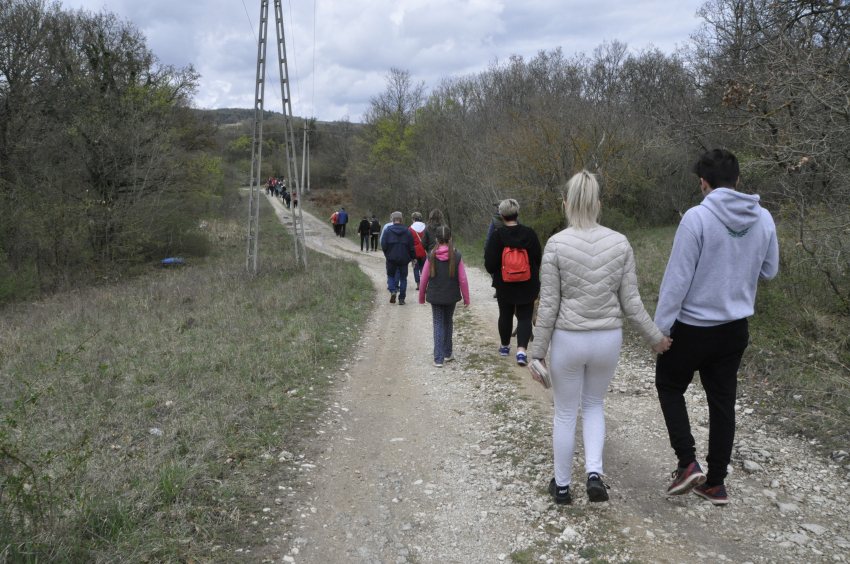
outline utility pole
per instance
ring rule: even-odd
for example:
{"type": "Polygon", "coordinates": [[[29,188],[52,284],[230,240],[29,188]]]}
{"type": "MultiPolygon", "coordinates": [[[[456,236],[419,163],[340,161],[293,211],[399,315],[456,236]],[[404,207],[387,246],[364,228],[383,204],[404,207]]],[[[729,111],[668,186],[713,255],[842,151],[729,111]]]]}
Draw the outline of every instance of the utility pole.
{"type": "MultiPolygon", "coordinates": [[[[282,0],[274,0],[275,24],[277,40],[278,61],[284,119],[285,146],[287,163],[287,186],[293,196],[291,208],[296,262],[302,261],[307,269],[306,246],[302,215],[303,194],[299,186],[290,88],[283,22],[282,0]],[[302,199],[296,214],[296,198],[302,199]]],[[[248,249],[246,255],[246,268],[256,273],[257,261],[258,235],[263,126],[264,86],[266,67],[266,55],[268,35],[268,16],[269,0],[261,0],[261,8],[255,101],[255,118],[254,137],[252,149],[251,196],[249,207],[248,249]]]]}
{"type": "Polygon", "coordinates": [[[305,177],[307,166],[307,155],[308,145],[307,140],[308,128],[306,118],[304,121],[303,147],[302,152],[302,165],[301,184],[303,188],[305,185],[305,177]]]}
{"type": "Polygon", "coordinates": [[[254,123],[252,147],[250,186],[249,207],[248,205],[249,219],[247,238],[246,269],[256,274],[257,268],[257,262],[260,196],[263,130],[266,45],[268,10],[268,0],[262,0],[259,33],[255,95],[254,114],[254,123]]]}
{"type": "Polygon", "coordinates": [[[310,174],[311,169],[310,164],[310,159],[311,155],[310,148],[310,144],[308,141],[307,146],[307,184],[306,184],[308,193],[311,189],[310,174]]]}

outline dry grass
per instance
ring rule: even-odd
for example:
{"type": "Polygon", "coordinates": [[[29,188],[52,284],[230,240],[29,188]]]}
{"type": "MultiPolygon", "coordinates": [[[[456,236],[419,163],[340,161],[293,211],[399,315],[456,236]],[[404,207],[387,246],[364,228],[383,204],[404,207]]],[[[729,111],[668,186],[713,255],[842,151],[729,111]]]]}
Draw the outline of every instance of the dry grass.
{"type": "Polygon", "coordinates": [[[0,402],[5,420],[0,423],[0,562],[177,562],[221,560],[235,541],[244,546],[258,535],[243,518],[261,503],[254,494],[256,473],[275,473],[277,454],[299,442],[329,384],[322,367],[331,367],[356,337],[356,329],[368,310],[371,283],[353,263],[312,255],[310,272],[297,271],[284,234],[267,205],[263,210],[260,272],[255,278],[245,275],[242,221],[210,222],[217,257],[172,270],[160,269],[130,283],[85,289],[34,304],[14,306],[0,312],[0,402]]]}

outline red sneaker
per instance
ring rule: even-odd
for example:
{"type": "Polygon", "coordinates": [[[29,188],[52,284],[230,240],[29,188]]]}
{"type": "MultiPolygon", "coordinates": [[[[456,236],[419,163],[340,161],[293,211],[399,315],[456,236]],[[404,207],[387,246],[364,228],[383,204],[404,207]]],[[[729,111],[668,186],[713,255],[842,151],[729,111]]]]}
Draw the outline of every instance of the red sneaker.
{"type": "Polygon", "coordinates": [[[714,505],[725,505],[729,503],[724,485],[720,485],[711,487],[708,487],[704,484],[697,486],[693,489],[693,493],[700,497],[709,501],[714,505]]]}
{"type": "Polygon", "coordinates": [[[685,468],[679,468],[671,474],[674,480],[667,490],[666,495],[681,495],[687,493],[695,487],[704,484],[707,478],[696,461],[685,468]]]}

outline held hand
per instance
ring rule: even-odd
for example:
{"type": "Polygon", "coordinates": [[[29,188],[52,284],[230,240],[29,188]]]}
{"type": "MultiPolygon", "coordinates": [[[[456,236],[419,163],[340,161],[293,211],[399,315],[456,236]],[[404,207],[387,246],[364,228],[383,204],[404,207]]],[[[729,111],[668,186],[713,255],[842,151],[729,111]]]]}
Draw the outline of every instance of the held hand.
{"type": "Polygon", "coordinates": [[[651,348],[656,354],[662,354],[667,351],[670,347],[672,343],[672,339],[668,336],[664,336],[661,342],[651,348]]]}

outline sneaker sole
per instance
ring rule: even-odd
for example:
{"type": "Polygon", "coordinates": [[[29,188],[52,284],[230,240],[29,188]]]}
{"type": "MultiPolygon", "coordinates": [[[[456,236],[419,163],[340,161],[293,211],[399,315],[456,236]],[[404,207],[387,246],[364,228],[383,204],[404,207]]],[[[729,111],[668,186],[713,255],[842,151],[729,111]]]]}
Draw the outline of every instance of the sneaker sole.
{"type": "Polygon", "coordinates": [[[713,505],[720,506],[729,504],[729,499],[723,500],[711,497],[705,494],[698,490],[694,489],[692,493],[712,503],[713,505]]]}
{"type": "Polygon", "coordinates": [[[587,489],[587,494],[590,502],[604,502],[609,501],[609,496],[606,489],[603,487],[601,488],[595,487],[587,489]]]}
{"type": "Polygon", "coordinates": [[[707,476],[703,473],[694,473],[676,487],[672,487],[664,494],[668,496],[677,495],[682,495],[690,492],[696,487],[705,483],[707,476]]]}
{"type": "Polygon", "coordinates": [[[528,362],[526,361],[519,361],[518,359],[517,364],[520,366],[527,366],[528,364],[528,362]]]}

